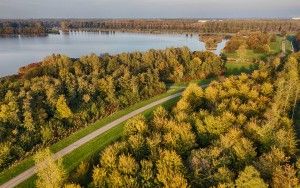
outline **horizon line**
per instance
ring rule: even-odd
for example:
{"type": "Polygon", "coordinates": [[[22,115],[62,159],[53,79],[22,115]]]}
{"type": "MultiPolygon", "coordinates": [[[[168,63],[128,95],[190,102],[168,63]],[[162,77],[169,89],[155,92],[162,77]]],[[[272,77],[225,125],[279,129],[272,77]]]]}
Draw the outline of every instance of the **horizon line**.
{"type": "Polygon", "coordinates": [[[296,17],[135,17],[137,18],[131,17],[49,17],[29,18],[1,18],[0,16],[0,20],[41,20],[50,19],[57,20],[66,19],[64,20],[72,19],[76,19],[80,20],[87,19],[91,19],[98,20],[96,19],[111,20],[160,20],[158,19],[169,20],[195,20],[203,19],[210,20],[215,20],[219,19],[228,20],[274,20],[284,20],[300,18],[300,17],[294,16],[296,17]]]}

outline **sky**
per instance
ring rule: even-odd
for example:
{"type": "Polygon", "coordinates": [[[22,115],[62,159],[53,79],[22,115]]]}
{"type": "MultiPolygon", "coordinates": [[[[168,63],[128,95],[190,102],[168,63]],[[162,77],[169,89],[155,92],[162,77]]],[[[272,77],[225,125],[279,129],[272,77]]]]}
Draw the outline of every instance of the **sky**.
{"type": "Polygon", "coordinates": [[[0,18],[283,18],[300,17],[300,0],[0,0],[0,18]]]}

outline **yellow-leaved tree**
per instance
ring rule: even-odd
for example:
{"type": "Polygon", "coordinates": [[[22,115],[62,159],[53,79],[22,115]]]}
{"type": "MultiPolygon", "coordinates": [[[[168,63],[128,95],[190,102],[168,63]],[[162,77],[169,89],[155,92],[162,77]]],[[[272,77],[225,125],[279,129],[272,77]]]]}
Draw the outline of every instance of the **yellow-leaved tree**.
{"type": "Polygon", "coordinates": [[[188,187],[188,184],[184,174],[184,166],[180,157],[175,151],[164,150],[160,152],[160,159],[156,162],[157,170],[157,182],[158,182],[164,187],[175,188],[179,187],[184,188],[188,187]]]}
{"type": "Polygon", "coordinates": [[[261,179],[260,174],[253,166],[246,166],[246,167],[239,175],[236,181],[236,187],[239,188],[266,188],[269,186],[263,181],[265,180],[261,179]]]}
{"type": "Polygon", "coordinates": [[[36,165],[36,169],[38,178],[36,182],[36,186],[39,188],[53,188],[62,187],[65,179],[65,172],[62,165],[62,161],[60,160],[55,161],[55,160],[52,156],[51,152],[49,148],[47,148],[38,152],[37,152],[34,158],[36,165]]]}
{"type": "Polygon", "coordinates": [[[72,116],[72,112],[69,107],[64,96],[65,95],[60,95],[57,101],[56,106],[58,116],[62,119],[71,117],[72,116]]]}

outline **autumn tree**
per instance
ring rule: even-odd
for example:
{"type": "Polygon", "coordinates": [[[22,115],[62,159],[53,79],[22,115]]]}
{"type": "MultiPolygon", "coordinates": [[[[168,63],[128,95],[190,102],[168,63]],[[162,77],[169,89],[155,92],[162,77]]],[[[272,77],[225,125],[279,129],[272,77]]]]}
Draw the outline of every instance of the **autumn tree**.
{"type": "Polygon", "coordinates": [[[48,148],[41,151],[37,152],[34,158],[35,159],[36,167],[37,174],[38,178],[36,182],[36,186],[39,187],[53,188],[60,187],[62,186],[65,179],[65,173],[62,165],[62,161],[61,160],[55,161],[55,160],[52,155],[49,148],[48,148]]]}
{"type": "Polygon", "coordinates": [[[296,176],[296,171],[294,167],[288,164],[284,164],[286,165],[276,167],[275,171],[274,171],[272,179],[273,185],[271,185],[275,188],[284,187],[290,188],[299,186],[299,180],[296,176]]]}
{"type": "Polygon", "coordinates": [[[138,134],[142,134],[142,135],[146,133],[148,128],[145,118],[143,115],[139,115],[132,118],[127,121],[124,128],[124,132],[125,136],[128,136],[138,134]]]}
{"type": "Polygon", "coordinates": [[[184,174],[185,174],[184,166],[183,166],[181,158],[174,151],[164,150],[166,151],[161,151],[160,155],[160,159],[158,160],[156,164],[157,168],[157,181],[163,186],[172,188],[181,187],[188,187],[187,181],[184,174]]]}
{"type": "Polygon", "coordinates": [[[1,147],[0,154],[0,165],[4,165],[5,164],[7,159],[9,156],[11,150],[10,147],[10,143],[8,142],[6,143],[0,143],[0,149],[1,147]]]}
{"type": "Polygon", "coordinates": [[[260,178],[260,175],[258,171],[252,166],[246,166],[246,168],[241,172],[240,173],[236,181],[236,187],[241,188],[251,188],[255,187],[266,188],[269,186],[260,178]]]}
{"type": "Polygon", "coordinates": [[[68,105],[64,96],[62,95],[60,95],[57,101],[56,105],[56,109],[59,117],[63,119],[66,118],[70,118],[68,117],[72,116],[72,113],[68,105]]]}

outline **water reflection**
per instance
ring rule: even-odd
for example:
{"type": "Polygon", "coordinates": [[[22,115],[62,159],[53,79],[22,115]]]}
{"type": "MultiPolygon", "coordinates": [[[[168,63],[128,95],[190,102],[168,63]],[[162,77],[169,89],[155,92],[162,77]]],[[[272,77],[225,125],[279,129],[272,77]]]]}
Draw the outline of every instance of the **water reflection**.
{"type": "Polygon", "coordinates": [[[220,55],[221,54],[223,49],[224,49],[225,46],[227,41],[229,40],[227,39],[222,39],[222,41],[221,42],[217,44],[217,48],[213,51],[215,54],[220,55]]]}

